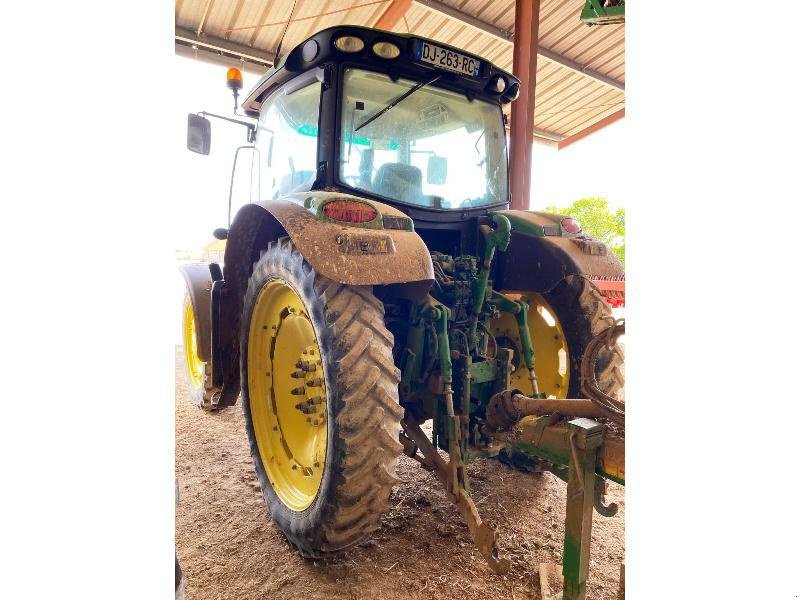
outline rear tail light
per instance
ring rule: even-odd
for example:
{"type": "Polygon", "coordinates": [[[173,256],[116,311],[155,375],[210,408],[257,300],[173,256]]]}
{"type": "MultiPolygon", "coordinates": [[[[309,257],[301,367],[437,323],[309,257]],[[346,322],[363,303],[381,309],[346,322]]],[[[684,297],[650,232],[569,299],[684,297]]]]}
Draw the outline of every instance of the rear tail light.
{"type": "Polygon", "coordinates": [[[567,217],[561,220],[561,224],[562,228],[567,232],[571,234],[577,234],[581,232],[581,227],[579,223],[575,218],[567,217]]]}
{"type": "Polygon", "coordinates": [[[376,209],[367,204],[360,202],[337,200],[325,204],[323,208],[323,213],[329,218],[340,222],[353,223],[364,223],[372,221],[377,217],[377,213],[376,209]]]}

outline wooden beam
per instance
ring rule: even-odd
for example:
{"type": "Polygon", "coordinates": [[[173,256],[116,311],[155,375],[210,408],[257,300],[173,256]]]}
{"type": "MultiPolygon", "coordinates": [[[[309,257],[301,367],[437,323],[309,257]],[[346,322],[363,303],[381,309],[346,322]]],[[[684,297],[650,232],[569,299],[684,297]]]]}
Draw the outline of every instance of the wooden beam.
{"type": "Polygon", "coordinates": [[[389,4],[386,9],[374,25],[374,28],[390,31],[404,16],[412,4],[412,0],[390,0],[389,4]]]}
{"type": "Polygon", "coordinates": [[[241,12],[245,0],[238,0],[231,17],[228,22],[227,30],[224,34],[224,39],[229,40],[232,32],[232,30],[235,26],[241,12]]]}
{"type": "Polygon", "coordinates": [[[213,0],[207,0],[199,23],[196,32],[198,36],[202,35],[204,30],[205,24],[213,2],[213,0]]]}
{"type": "Polygon", "coordinates": [[[560,150],[617,121],[625,117],[625,110],[624,108],[598,121],[586,128],[573,135],[566,138],[558,142],[558,150],[560,150]]]}
{"type": "MultiPolygon", "coordinates": [[[[244,73],[252,74],[261,77],[267,72],[268,67],[262,62],[251,62],[250,60],[238,58],[225,53],[221,54],[213,50],[203,47],[192,48],[192,46],[176,41],[175,46],[175,55],[190,59],[226,67],[235,67],[239,69],[244,73]]],[[[550,142],[554,145],[558,144],[555,142],[550,142]]]]}
{"type": "Polygon", "coordinates": [[[194,31],[179,27],[175,27],[175,37],[176,43],[183,43],[189,46],[195,46],[236,56],[252,62],[261,63],[265,65],[272,65],[275,59],[274,53],[247,46],[219,38],[207,36],[197,36],[194,31]]]}

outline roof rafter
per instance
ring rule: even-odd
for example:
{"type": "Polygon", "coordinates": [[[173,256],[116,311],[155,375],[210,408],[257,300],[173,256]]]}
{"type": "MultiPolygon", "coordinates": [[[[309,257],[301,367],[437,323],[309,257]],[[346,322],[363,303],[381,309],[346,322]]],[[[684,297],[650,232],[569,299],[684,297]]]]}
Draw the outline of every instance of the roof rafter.
{"type": "Polygon", "coordinates": [[[557,148],[560,150],[585,137],[625,117],[625,108],[611,114],[576,133],[569,137],[565,138],[558,142],[557,148]]]}
{"type": "Polygon", "coordinates": [[[223,66],[227,68],[231,67],[235,67],[243,72],[253,74],[260,77],[268,70],[263,62],[254,62],[244,59],[236,57],[228,53],[224,52],[220,54],[219,51],[197,46],[193,47],[183,42],[176,41],[175,46],[175,54],[186,58],[212,64],[223,66]]]}
{"type": "Polygon", "coordinates": [[[207,18],[214,0],[207,0],[199,23],[196,31],[197,35],[202,35],[207,18]]]}
{"type": "Polygon", "coordinates": [[[405,15],[412,3],[412,0],[390,0],[388,6],[375,23],[374,28],[390,31],[405,15]]]}
{"type": "MultiPolygon", "coordinates": [[[[513,46],[513,33],[494,26],[437,0],[412,0],[417,4],[427,9],[450,17],[494,37],[504,43],[513,46]]],[[[575,72],[621,91],[625,91],[625,84],[591,69],[575,61],[542,46],[537,46],[538,55],[550,61],[575,72]]]]}
{"type": "Polygon", "coordinates": [[[176,42],[183,42],[210,50],[224,52],[230,54],[252,61],[272,65],[275,59],[274,53],[267,51],[258,49],[215,37],[205,36],[198,36],[194,31],[176,26],[175,31],[175,36],[176,42]]]}

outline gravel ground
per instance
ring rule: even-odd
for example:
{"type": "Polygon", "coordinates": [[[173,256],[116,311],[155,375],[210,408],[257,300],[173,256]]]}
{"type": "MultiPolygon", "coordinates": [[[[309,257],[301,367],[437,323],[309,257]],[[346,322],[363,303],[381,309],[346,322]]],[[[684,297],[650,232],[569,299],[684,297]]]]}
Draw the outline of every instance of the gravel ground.
{"type": "MultiPolygon", "coordinates": [[[[473,497],[484,519],[499,529],[501,547],[508,553],[514,565],[507,576],[493,575],[473,545],[465,524],[447,499],[436,478],[402,455],[397,470],[401,481],[392,492],[392,508],[383,518],[381,527],[371,539],[350,550],[323,561],[308,561],[299,556],[272,524],[257,483],[247,443],[243,417],[239,405],[216,414],[207,414],[190,403],[182,367],[182,350],[176,350],[176,467],[181,499],[176,518],[176,550],[186,577],[187,600],[215,599],[298,598],[309,600],[335,598],[358,599],[458,598],[464,600],[493,598],[540,599],[538,564],[561,562],[566,485],[548,473],[536,477],[516,471],[494,460],[479,460],[469,466],[473,497]]],[[[614,518],[604,518],[595,513],[587,598],[594,600],[616,599],[620,566],[624,559],[624,487],[609,483],[608,500],[622,505],[614,518]]],[[[555,579],[551,577],[551,589],[561,589],[555,579]]]]}

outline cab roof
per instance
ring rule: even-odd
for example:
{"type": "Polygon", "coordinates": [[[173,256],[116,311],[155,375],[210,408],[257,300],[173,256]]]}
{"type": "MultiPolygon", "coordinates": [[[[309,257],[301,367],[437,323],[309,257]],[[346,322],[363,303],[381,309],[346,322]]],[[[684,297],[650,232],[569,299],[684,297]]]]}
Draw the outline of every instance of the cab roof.
{"type": "Polygon", "coordinates": [[[263,100],[271,90],[299,74],[330,63],[351,63],[387,72],[391,75],[408,75],[441,74],[451,86],[462,88],[467,93],[504,104],[514,100],[519,93],[520,82],[518,78],[477,55],[430,39],[408,34],[399,34],[376,29],[354,26],[337,26],[322,30],[302,42],[281,58],[256,84],[242,103],[243,108],[250,117],[257,117],[263,100]],[[418,59],[416,53],[422,42],[481,61],[476,77],[437,67],[418,59]],[[334,45],[335,40],[345,36],[355,36],[364,42],[363,48],[356,52],[343,52],[334,45]],[[381,58],[373,52],[373,46],[379,42],[391,42],[401,50],[399,56],[391,59],[381,58]],[[504,92],[500,93],[494,92],[491,86],[498,77],[505,80],[504,92]]]}

